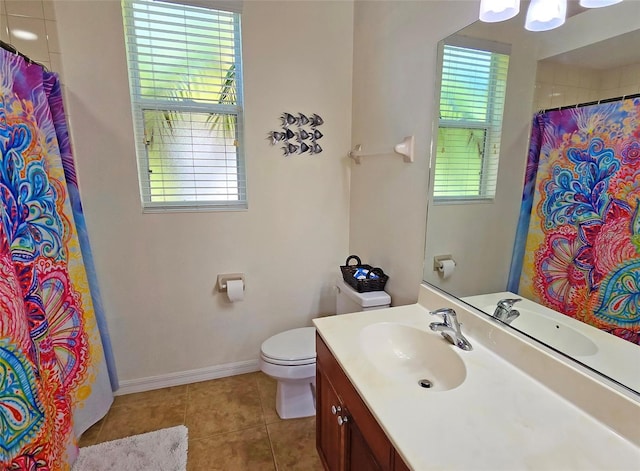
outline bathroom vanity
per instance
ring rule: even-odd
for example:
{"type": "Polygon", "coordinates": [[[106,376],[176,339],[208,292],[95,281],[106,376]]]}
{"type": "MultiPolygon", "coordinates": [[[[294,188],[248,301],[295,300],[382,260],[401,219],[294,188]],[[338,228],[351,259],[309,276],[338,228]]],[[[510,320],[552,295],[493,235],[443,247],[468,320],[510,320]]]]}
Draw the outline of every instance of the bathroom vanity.
{"type": "Polygon", "coordinates": [[[419,302],[413,305],[316,319],[317,338],[317,449],[326,468],[332,470],[519,469],[636,469],[640,458],[640,403],[633,397],[566,363],[538,345],[426,285],[421,285],[419,302]],[[444,307],[454,307],[463,325],[462,331],[474,348],[463,352],[429,329],[429,323],[439,321],[428,311],[444,307]],[[430,388],[418,384],[421,379],[431,380],[430,388]]]}
{"type": "Polygon", "coordinates": [[[375,419],[320,336],[316,334],[317,364],[316,384],[317,428],[316,439],[318,452],[327,470],[387,470],[400,471],[409,470],[396,451],[387,436],[375,419]]]}

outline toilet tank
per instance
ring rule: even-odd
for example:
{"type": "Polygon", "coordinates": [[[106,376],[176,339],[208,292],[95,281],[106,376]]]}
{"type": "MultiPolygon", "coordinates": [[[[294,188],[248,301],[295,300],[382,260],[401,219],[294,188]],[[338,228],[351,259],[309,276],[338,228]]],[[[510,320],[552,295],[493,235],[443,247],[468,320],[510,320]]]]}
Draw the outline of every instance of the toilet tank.
{"type": "Polygon", "coordinates": [[[386,308],[390,307],[391,299],[389,295],[384,291],[376,291],[359,293],[347,284],[340,278],[336,283],[337,292],[336,305],[336,313],[341,314],[386,308]]]}

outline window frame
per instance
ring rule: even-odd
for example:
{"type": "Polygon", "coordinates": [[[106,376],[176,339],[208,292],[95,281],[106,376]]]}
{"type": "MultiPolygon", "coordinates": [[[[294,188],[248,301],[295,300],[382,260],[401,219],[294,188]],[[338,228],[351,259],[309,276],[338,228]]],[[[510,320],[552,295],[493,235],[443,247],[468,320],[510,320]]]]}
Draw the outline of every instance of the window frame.
{"type": "MultiPolygon", "coordinates": [[[[236,104],[198,102],[191,99],[182,99],[177,101],[173,98],[164,99],[143,97],[141,81],[138,70],[131,67],[132,62],[138,63],[138,44],[134,41],[126,43],[127,55],[127,66],[130,84],[130,96],[132,108],[140,196],[143,213],[222,211],[240,211],[248,209],[246,165],[245,160],[244,117],[244,101],[241,14],[242,2],[233,3],[223,0],[219,1],[201,2],[185,0],[156,0],[157,2],[177,6],[201,8],[233,14],[234,43],[234,77],[236,104]],[[144,115],[146,111],[160,111],[194,113],[222,114],[236,116],[236,121],[234,141],[236,161],[235,168],[237,177],[238,195],[237,200],[162,201],[152,201],[151,188],[149,148],[145,130],[146,124],[144,115]]],[[[135,36],[135,27],[128,24],[124,14],[125,7],[131,9],[136,0],[122,0],[123,22],[125,36],[135,36]]]]}
{"type": "MultiPolygon", "coordinates": [[[[435,109],[438,117],[434,119],[431,158],[430,199],[435,205],[449,204],[492,203],[495,199],[497,191],[497,179],[499,167],[499,153],[494,163],[488,156],[493,145],[497,143],[501,149],[503,117],[506,104],[506,91],[508,80],[509,63],[507,67],[503,92],[505,96],[501,116],[498,122],[489,118],[495,115],[496,99],[498,87],[494,86],[489,87],[487,98],[487,111],[485,115],[486,120],[441,119],[441,98],[443,79],[445,46],[450,46],[468,49],[472,49],[510,56],[511,50],[510,45],[482,39],[455,35],[440,42],[438,46],[436,92],[435,109]],[[454,195],[436,196],[436,172],[438,149],[438,140],[441,129],[453,129],[483,130],[485,134],[481,156],[482,160],[477,195],[454,195]],[[491,193],[492,186],[491,177],[496,179],[495,187],[491,193]],[[498,130],[498,136],[490,137],[498,130]],[[495,164],[495,172],[489,167],[495,164]]],[[[495,63],[496,59],[492,54],[490,68],[492,77],[496,77],[498,67],[495,63]]],[[[491,78],[491,82],[497,81],[491,78]]]]}

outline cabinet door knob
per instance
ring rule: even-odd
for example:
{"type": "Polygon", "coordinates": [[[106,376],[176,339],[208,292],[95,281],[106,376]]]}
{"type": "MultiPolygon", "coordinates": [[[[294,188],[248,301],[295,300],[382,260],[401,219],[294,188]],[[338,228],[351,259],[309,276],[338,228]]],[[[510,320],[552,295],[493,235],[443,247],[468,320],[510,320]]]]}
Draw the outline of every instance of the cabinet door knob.
{"type": "Polygon", "coordinates": [[[338,415],[337,420],[339,426],[343,426],[344,424],[348,422],[348,417],[346,416],[339,416],[338,415]]]}
{"type": "Polygon", "coordinates": [[[333,405],[331,408],[331,411],[333,415],[335,415],[339,412],[341,412],[341,406],[337,406],[333,405]]]}

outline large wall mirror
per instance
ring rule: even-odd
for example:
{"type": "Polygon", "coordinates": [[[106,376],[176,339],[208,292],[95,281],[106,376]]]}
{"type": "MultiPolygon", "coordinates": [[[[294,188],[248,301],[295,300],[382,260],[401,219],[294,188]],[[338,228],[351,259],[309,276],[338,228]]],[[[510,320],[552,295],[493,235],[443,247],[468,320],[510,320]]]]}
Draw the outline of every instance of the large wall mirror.
{"type": "MultiPolygon", "coordinates": [[[[496,314],[497,303],[502,299],[521,298],[512,308],[514,316],[509,317],[508,308],[501,312],[505,326],[517,329],[626,388],[635,399],[640,399],[640,349],[637,330],[637,312],[626,312],[637,335],[613,333],[566,312],[532,297],[522,286],[510,291],[509,275],[521,209],[522,196],[534,115],[540,110],[601,101],[640,93],[640,2],[627,1],[606,8],[585,10],[570,0],[571,15],[563,26],[553,31],[533,33],[523,29],[525,4],[519,16],[506,22],[492,24],[476,22],[443,41],[440,47],[440,60],[448,53],[443,45],[494,44],[494,50],[509,53],[506,87],[501,88],[500,79],[487,75],[486,82],[497,82],[499,93],[489,94],[490,106],[496,106],[496,95],[503,94],[504,100],[499,142],[494,146],[494,131],[487,125],[477,125],[469,115],[466,123],[451,125],[455,130],[443,130],[451,110],[440,107],[435,120],[432,156],[451,153],[455,145],[477,147],[485,162],[472,172],[494,172],[486,184],[482,181],[473,183],[477,198],[442,198],[442,186],[434,185],[435,166],[432,165],[426,242],[424,280],[491,315],[496,314]],[[456,265],[452,272],[445,275],[434,268],[434,258],[450,254],[456,265]],[[492,149],[499,153],[499,166],[487,160],[492,149]]],[[[560,234],[552,241],[557,251],[553,260],[546,260],[549,277],[544,282],[557,285],[555,289],[574,289],[586,276],[588,282],[603,287],[605,282],[628,289],[622,309],[640,309],[640,271],[630,272],[633,276],[611,281],[586,271],[575,279],[554,279],[554,269],[565,257],[572,260],[588,255],[582,246],[579,257],[570,243],[580,235],[585,246],[585,237],[595,233],[612,238],[619,236],[606,221],[571,237],[560,234]]],[[[623,214],[640,231],[640,217],[623,204],[607,203],[608,213],[623,214]]],[[[636,164],[640,169],[640,136],[629,136],[629,149],[633,156],[637,146],[638,160],[636,164]]],[[[629,180],[620,191],[626,195],[636,190],[640,199],[640,181],[629,180]]],[[[614,249],[612,258],[624,259],[631,246],[627,244],[614,249]]],[[[528,251],[529,245],[522,245],[524,263],[538,263],[528,251]]],[[[437,81],[443,88],[450,79],[439,71],[437,81]]],[[[584,163],[583,167],[604,168],[599,164],[584,163]]],[[[482,59],[474,56],[471,60],[474,64],[482,63],[482,59]]],[[[640,238],[635,238],[636,249],[640,254],[640,238]]],[[[599,243],[595,235],[589,243],[595,246],[599,243]]],[[[600,155],[596,145],[591,156],[600,155]]],[[[534,211],[540,200],[533,199],[534,211]]],[[[501,59],[488,59],[492,65],[501,59]]],[[[571,295],[582,296],[578,291],[574,290],[571,295]]],[[[563,216],[572,217],[568,209],[563,216]]]]}

